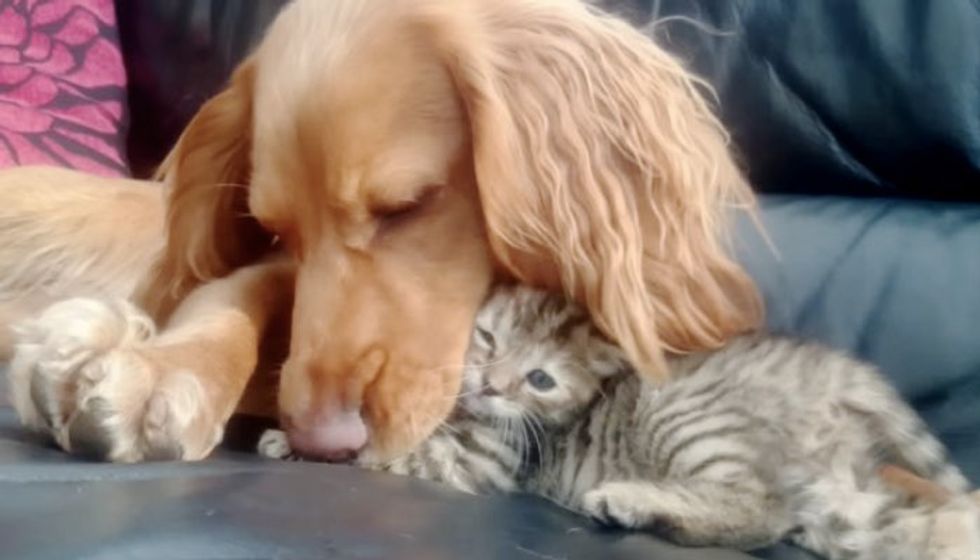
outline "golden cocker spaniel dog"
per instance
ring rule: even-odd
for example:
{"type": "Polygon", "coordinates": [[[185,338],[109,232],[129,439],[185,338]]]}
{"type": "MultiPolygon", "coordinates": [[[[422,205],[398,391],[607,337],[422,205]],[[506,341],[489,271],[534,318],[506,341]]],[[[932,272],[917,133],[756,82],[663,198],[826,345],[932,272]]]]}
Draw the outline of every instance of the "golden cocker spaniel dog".
{"type": "Polygon", "coordinates": [[[205,457],[217,444],[253,373],[276,352],[260,345],[270,331],[290,333],[278,384],[278,411],[295,450],[329,460],[390,457],[410,448],[433,430],[452,407],[474,314],[492,283],[516,281],[563,291],[586,306],[602,329],[647,373],[666,376],[664,354],[715,347],[760,323],[761,307],[754,285],[728,254],[723,239],[731,209],[752,207],[752,194],[729,151],[727,136],[701,94],[701,84],[672,57],[627,24],[574,0],[297,0],[283,10],[258,48],[236,71],[227,88],[200,108],[161,168],[162,184],[97,179],[66,171],[24,168],[0,177],[0,322],[5,325],[44,309],[19,326],[11,379],[15,404],[25,423],[50,434],[66,449],[116,461],[205,457]]]}

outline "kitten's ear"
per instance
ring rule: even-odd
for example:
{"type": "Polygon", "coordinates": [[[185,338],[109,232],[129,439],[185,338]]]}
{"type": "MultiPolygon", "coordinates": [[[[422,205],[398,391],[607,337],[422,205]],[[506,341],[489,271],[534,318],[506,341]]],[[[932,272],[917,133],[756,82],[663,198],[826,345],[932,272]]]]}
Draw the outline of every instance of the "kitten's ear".
{"type": "Polygon", "coordinates": [[[472,339],[472,344],[481,349],[489,352],[495,350],[496,346],[496,341],[490,330],[483,328],[478,322],[474,328],[472,339]]]}
{"type": "Polygon", "coordinates": [[[584,337],[585,358],[590,371],[603,378],[612,376],[633,368],[623,350],[618,346],[612,343],[595,328],[591,326],[583,328],[580,336],[584,337]]]}

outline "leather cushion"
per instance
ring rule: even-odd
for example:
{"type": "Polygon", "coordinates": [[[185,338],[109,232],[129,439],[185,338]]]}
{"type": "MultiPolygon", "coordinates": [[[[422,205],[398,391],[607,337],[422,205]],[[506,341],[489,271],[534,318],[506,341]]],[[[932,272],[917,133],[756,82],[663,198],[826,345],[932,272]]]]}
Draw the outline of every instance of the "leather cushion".
{"type": "Polygon", "coordinates": [[[628,14],[640,25],[663,19],[647,32],[689,62],[691,68],[708,79],[719,94],[722,113],[749,171],[754,186],[765,192],[825,194],[980,201],[980,8],[973,0],[852,0],[845,2],[762,0],[605,0],[598,2],[628,14]]]}
{"type": "Polygon", "coordinates": [[[147,177],[171,148],[186,124],[204,101],[223,87],[232,70],[260,38],[265,27],[287,0],[125,0],[116,3],[124,57],[129,79],[129,100],[132,124],[128,141],[128,150],[134,177],[147,177]]]}
{"type": "MultiPolygon", "coordinates": [[[[755,186],[765,192],[828,194],[980,201],[980,69],[980,10],[973,0],[854,0],[842,3],[765,0],[596,0],[596,4],[630,16],[640,26],[663,20],[647,32],[683,59],[718,90],[722,117],[728,125],[755,186]]],[[[141,176],[162,157],[201,102],[220,88],[230,71],[257,40],[284,0],[126,0],[117,6],[128,72],[133,123],[129,147],[135,173],[141,176]]]]}

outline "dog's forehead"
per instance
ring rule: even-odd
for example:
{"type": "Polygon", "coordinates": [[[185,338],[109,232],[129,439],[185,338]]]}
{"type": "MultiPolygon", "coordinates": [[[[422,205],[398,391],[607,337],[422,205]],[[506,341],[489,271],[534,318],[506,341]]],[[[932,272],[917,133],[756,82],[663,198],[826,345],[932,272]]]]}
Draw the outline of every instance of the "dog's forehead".
{"type": "Polygon", "coordinates": [[[413,192],[425,185],[445,183],[453,159],[458,155],[467,135],[462,107],[449,74],[431,49],[417,37],[404,34],[386,34],[383,38],[345,35],[337,40],[347,42],[337,48],[344,56],[309,53],[309,45],[296,45],[284,40],[278,46],[287,51],[274,58],[271,47],[259,56],[255,84],[255,108],[275,108],[255,111],[253,157],[255,184],[278,182],[290,175],[292,183],[321,186],[328,205],[342,207],[367,204],[380,198],[413,198],[413,192]],[[294,66],[292,72],[283,72],[281,66],[267,62],[273,59],[304,60],[305,70],[294,66]]]}

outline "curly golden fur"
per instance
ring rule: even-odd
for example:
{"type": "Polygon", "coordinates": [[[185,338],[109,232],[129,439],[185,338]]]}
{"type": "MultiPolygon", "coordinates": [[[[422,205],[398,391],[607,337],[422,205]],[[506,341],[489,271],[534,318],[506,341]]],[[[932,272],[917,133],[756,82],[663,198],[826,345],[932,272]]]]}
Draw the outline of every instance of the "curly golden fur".
{"type": "MultiPolygon", "coordinates": [[[[279,411],[297,447],[314,455],[340,438],[347,447],[365,431],[368,452],[384,456],[404,451],[432,431],[451,407],[474,314],[493,282],[517,281],[567,293],[588,308],[598,325],[652,376],[666,377],[665,354],[712,348],[760,323],[762,306],[752,282],[728,254],[725,235],[732,212],[753,210],[753,195],[733,159],[726,134],[703,95],[707,88],[674,58],[629,25],[574,0],[297,0],[283,10],[254,54],[239,67],[227,88],[201,108],[160,170],[167,193],[164,247],[153,265],[144,268],[136,299],[161,326],[178,313],[177,331],[195,322],[188,295],[244,267],[263,266],[263,257],[282,251],[295,262],[295,298],[289,349],[279,384],[279,411]]],[[[228,297],[223,315],[211,304],[212,322],[234,316],[240,326],[210,341],[223,352],[261,335],[273,313],[239,309],[248,297],[228,297]]],[[[226,412],[255,366],[254,360],[226,360],[238,370],[212,373],[184,358],[182,372],[231,379],[195,405],[226,412]]],[[[18,226],[0,223],[0,230],[19,236],[18,226]]],[[[226,414],[207,414],[220,429],[226,414]]],[[[22,195],[0,188],[0,199],[22,195]]],[[[160,377],[168,376],[166,365],[156,364],[160,377]]],[[[146,254],[159,250],[147,241],[146,254]]]]}

